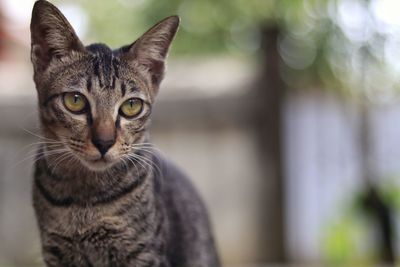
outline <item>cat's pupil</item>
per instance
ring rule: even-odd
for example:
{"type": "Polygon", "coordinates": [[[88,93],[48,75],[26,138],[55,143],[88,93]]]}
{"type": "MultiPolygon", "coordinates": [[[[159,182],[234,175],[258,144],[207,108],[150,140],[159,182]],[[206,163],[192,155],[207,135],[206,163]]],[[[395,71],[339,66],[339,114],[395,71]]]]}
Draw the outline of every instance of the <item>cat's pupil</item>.
{"type": "Polygon", "coordinates": [[[79,100],[79,96],[78,95],[74,95],[74,103],[77,103],[79,100]]]}

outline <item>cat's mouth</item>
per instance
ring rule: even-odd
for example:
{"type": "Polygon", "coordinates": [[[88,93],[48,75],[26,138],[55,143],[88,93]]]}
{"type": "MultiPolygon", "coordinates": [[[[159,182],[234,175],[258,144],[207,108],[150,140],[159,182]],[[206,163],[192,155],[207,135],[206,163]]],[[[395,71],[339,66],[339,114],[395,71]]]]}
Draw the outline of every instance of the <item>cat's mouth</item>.
{"type": "Polygon", "coordinates": [[[107,165],[113,162],[112,161],[112,160],[102,156],[103,157],[100,157],[96,159],[87,160],[91,163],[97,165],[107,165]]]}
{"type": "Polygon", "coordinates": [[[112,166],[115,162],[112,160],[106,157],[98,157],[100,158],[92,159],[85,159],[81,160],[85,166],[89,169],[93,171],[103,171],[107,169],[112,166]]]}
{"type": "Polygon", "coordinates": [[[110,161],[103,157],[102,157],[98,159],[90,160],[92,163],[105,163],[110,162],[110,161]]]}

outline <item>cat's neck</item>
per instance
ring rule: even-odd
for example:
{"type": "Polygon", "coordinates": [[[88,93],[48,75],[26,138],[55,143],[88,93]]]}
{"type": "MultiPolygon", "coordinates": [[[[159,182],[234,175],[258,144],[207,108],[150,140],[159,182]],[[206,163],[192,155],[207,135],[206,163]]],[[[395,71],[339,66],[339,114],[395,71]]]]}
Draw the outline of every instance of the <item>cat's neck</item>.
{"type": "Polygon", "coordinates": [[[136,165],[132,162],[118,163],[103,171],[94,171],[87,168],[81,163],[55,165],[57,159],[50,155],[42,158],[37,161],[36,166],[35,182],[38,186],[44,195],[47,195],[50,201],[56,202],[61,205],[65,205],[71,202],[92,204],[104,202],[117,197],[128,190],[133,190],[147,180],[152,177],[152,170],[151,166],[141,165],[136,165]]]}

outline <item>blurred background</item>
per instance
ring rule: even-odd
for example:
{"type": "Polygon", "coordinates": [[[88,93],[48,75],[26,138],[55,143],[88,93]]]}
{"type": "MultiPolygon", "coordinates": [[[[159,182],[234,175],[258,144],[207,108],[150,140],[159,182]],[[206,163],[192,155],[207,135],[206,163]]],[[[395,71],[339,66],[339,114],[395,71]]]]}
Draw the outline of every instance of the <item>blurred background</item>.
{"type": "MultiPolygon", "coordinates": [[[[162,86],[153,120],[152,137],[155,144],[191,177],[207,203],[224,266],[231,267],[267,266],[271,264],[309,266],[395,266],[400,252],[400,97],[400,2],[395,0],[158,0],[54,0],[85,43],[104,42],[115,48],[132,42],[156,22],[174,13],[181,16],[182,24],[169,57],[168,73],[162,86]]],[[[29,25],[33,0],[0,0],[0,266],[41,266],[39,241],[31,201],[31,175],[37,132],[36,95],[29,58],[30,40],[29,25]]]]}

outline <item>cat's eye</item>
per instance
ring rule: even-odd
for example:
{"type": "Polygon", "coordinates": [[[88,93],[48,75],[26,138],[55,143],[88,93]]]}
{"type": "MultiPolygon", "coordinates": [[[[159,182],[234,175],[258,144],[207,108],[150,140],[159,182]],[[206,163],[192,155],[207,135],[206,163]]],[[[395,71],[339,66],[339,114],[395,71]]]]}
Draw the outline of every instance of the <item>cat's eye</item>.
{"type": "Polygon", "coordinates": [[[128,118],[132,118],[139,115],[141,112],[143,108],[143,102],[141,99],[137,98],[132,98],[127,100],[121,105],[120,110],[120,114],[125,117],[128,118]]]}
{"type": "Polygon", "coordinates": [[[66,108],[70,111],[77,114],[84,112],[87,106],[87,101],[85,97],[81,94],[76,92],[68,92],[70,93],[65,93],[63,97],[63,101],[66,108]]]}

